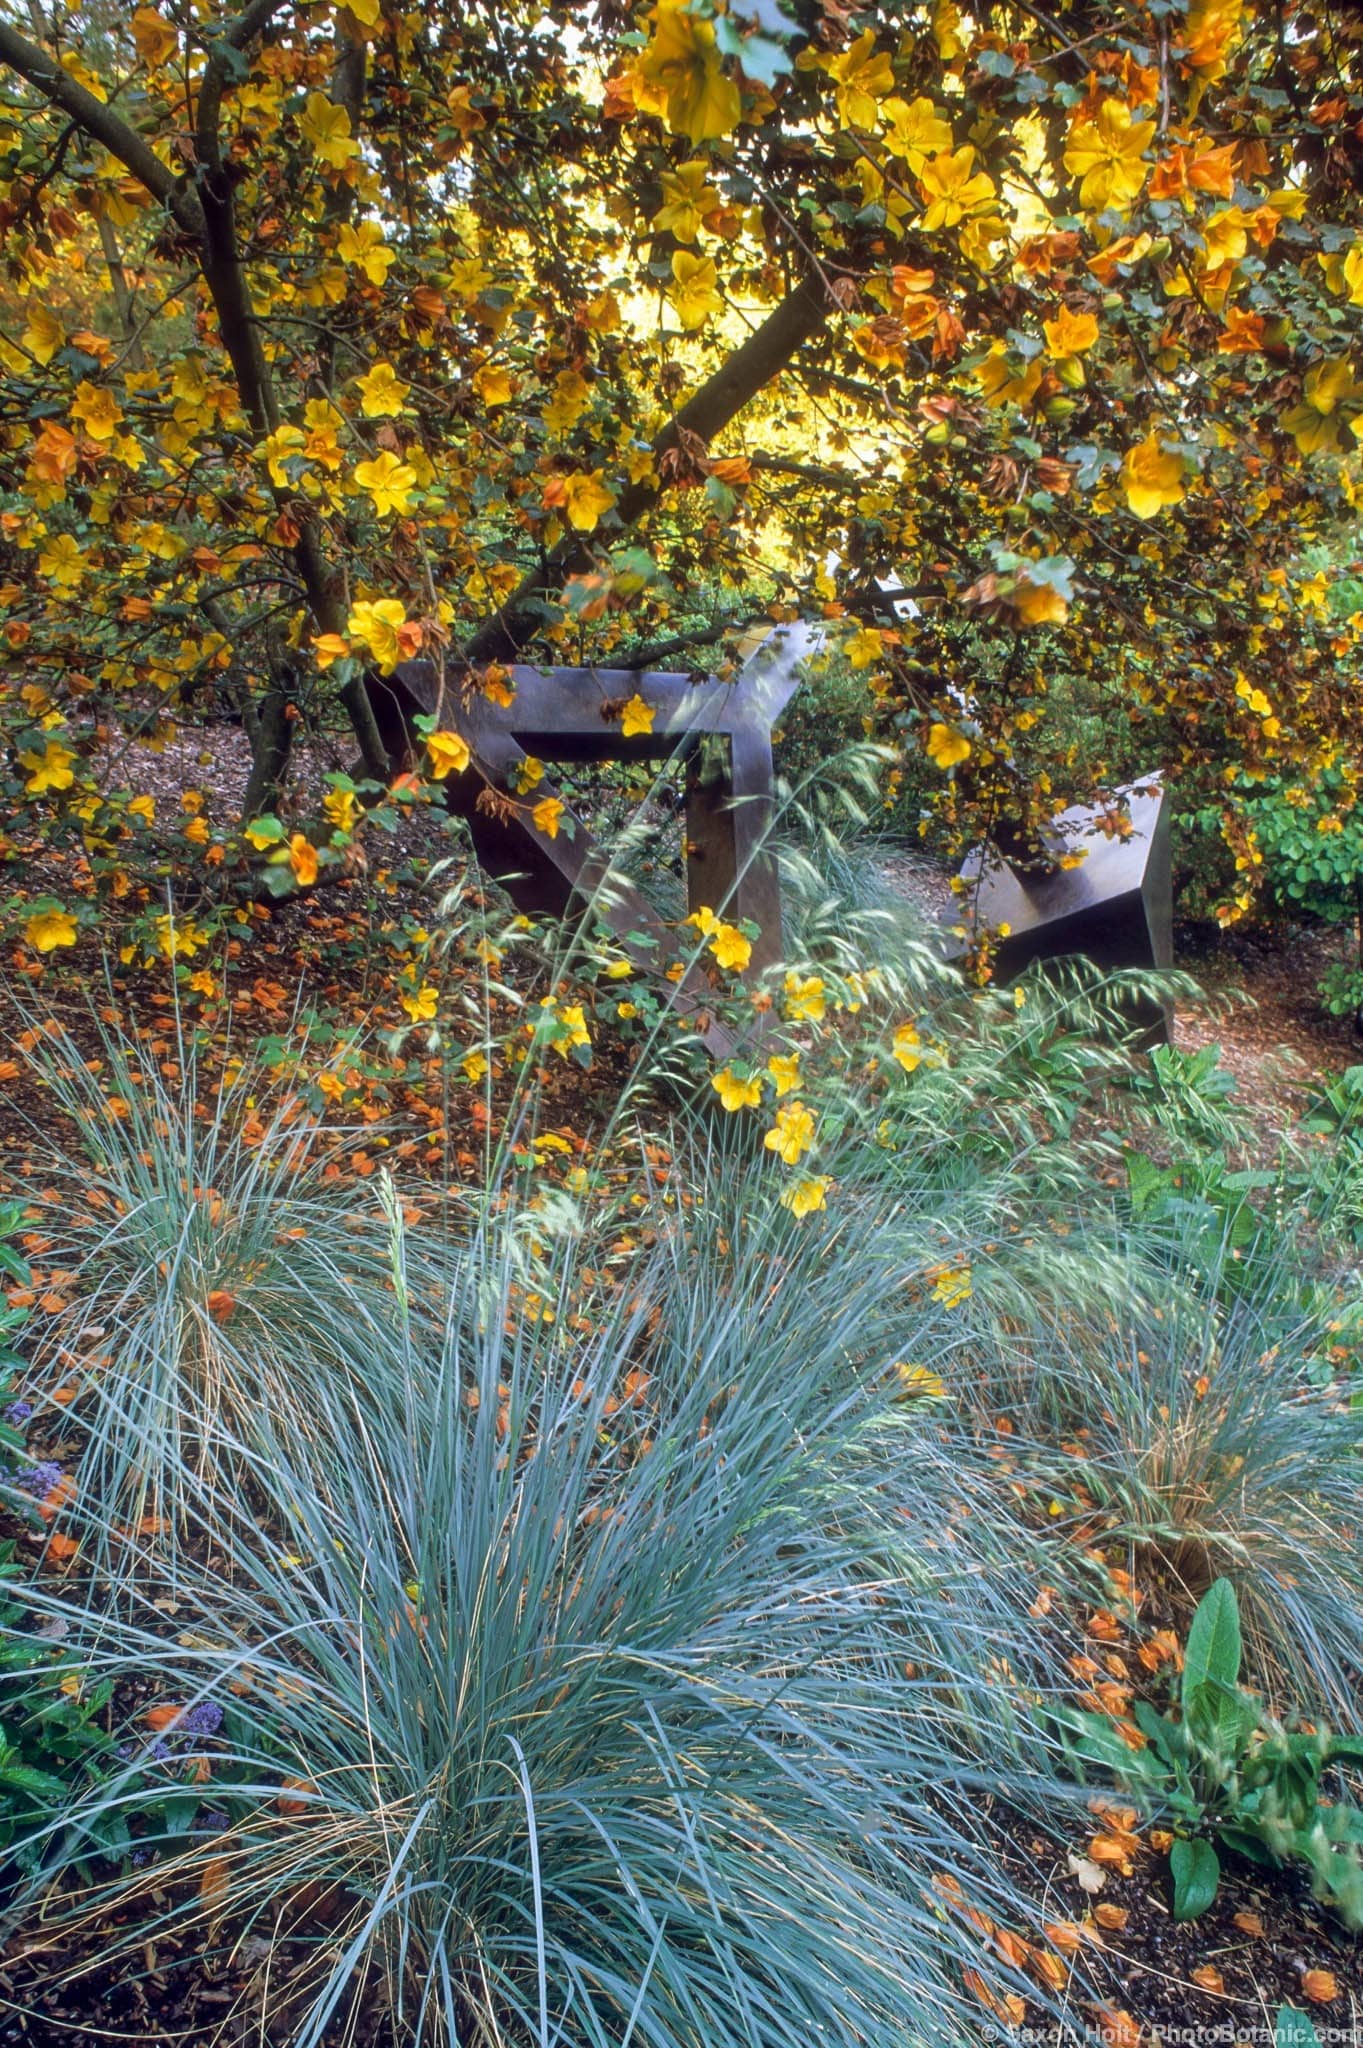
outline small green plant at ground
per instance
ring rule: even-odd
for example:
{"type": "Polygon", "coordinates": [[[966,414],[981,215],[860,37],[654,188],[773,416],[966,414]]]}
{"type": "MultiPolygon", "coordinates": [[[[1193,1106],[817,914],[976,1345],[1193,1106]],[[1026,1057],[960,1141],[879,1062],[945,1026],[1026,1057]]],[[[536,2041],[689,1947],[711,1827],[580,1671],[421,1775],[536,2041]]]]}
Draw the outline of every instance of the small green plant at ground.
{"type": "Polygon", "coordinates": [[[1156,1045],[1132,1073],[1128,1087],[1133,1101],[1153,1117],[1174,1147],[1182,1151],[1217,1149],[1236,1151],[1246,1139],[1246,1105],[1238,1095],[1236,1079],[1221,1063],[1221,1047],[1213,1042],[1190,1052],[1171,1045],[1156,1045]]]}
{"type": "Polygon", "coordinates": [[[1314,1895],[1336,1910],[1351,1928],[1363,1927],[1363,1811],[1346,1799],[1332,1800],[1321,1783],[1328,1767],[1363,1763],[1363,1741],[1314,1728],[1289,1729],[1270,1715],[1262,1698],[1239,1683],[1242,1649],[1238,1605],[1231,1582],[1220,1578],[1201,1600],[1189,1630],[1177,1712],[1159,1713],[1149,1701],[1136,1701],[1133,1715],[1147,1746],[1132,1752],[1101,1716],[1081,1714],[1072,1725],[1071,1750],[1079,1764],[1105,1762],[1131,1791],[1167,1814],[1176,1835],[1169,1855],[1175,1918],[1195,1919],[1214,1902],[1222,1875],[1218,1847],[1271,1870],[1298,1863],[1309,1872],[1314,1895]]]}
{"type": "Polygon", "coordinates": [[[54,1662],[53,1644],[24,1631],[25,1607],[14,1595],[22,1575],[10,1541],[0,1547],[0,1680],[6,1700],[0,1719],[0,1870],[9,1862],[25,1873],[36,1867],[37,1844],[52,1817],[99,1779],[101,1763],[112,1765],[115,1746],[101,1719],[114,1687],[110,1681],[85,1689],[78,1674],[54,1662]]]}

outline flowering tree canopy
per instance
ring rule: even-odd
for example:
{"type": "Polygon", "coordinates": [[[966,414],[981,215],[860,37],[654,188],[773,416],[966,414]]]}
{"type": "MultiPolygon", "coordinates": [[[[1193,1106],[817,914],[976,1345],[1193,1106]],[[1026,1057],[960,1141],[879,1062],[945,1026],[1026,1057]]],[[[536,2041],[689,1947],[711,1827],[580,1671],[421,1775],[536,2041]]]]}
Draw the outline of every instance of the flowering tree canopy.
{"type": "MultiPolygon", "coordinates": [[[[1318,549],[1347,547],[1363,413],[1363,59],[1357,13],[1216,0],[850,6],[835,0],[430,0],[265,0],[0,7],[0,356],[0,617],[10,654],[8,793],[81,831],[96,875],[116,874],[136,792],[87,771],[110,719],[154,742],[184,712],[226,702],[252,737],[246,818],[271,810],[295,732],[345,711],[369,780],[381,786],[413,765],[420,743],[387,678],[419,651],[453,687],[506,691],[510,661],[723,663],[757,617],[834,620],[883,717],[934,762],[943,802],[973,827],[1031,814],[1111,778],[1102,750],[1082,760],[1052,719],[1052,678],[1063,669],[1147,739],[1147,758],[1217,773],[1340,766],[1351,801],[1354,662],[1363,619],[1337,616],[1318,549]]],[[[335,788],[293,871],[306,882],[356,824],[352,792],[335,788]]]]}

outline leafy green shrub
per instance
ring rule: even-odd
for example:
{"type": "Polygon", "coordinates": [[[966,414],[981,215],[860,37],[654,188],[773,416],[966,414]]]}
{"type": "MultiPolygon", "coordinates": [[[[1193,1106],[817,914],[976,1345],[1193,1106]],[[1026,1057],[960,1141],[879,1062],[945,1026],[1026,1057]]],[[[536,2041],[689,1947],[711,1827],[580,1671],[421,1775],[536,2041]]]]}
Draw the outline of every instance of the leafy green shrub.
{"type": "Polygon", "coordinates": [[[1356,959],[1331,963],[1318,985],[1323,1009],[1333,1017],[1353,1016],[1363,1002],[1363,814],[1341,769],[1325,767],[1308,787],[1276,778],[1242,793],[1244,816],[1254,832],[1263,861],[1264,878],[1271,900],[1282,910],[1299,918],[1331,924],[1353,924],[1358,938],[1356,959]]]}
{"type": "Polygon", "coordinates": [[[1198,1606],[1187,1640],[1178,1714],[1160,1714],[1146,1701],[1137,1701],[1133,1715],[1148,1747],[1133,1752],[1102,1717],[1089,1713],[1071,1716],[1071,1753],[1080,1761],[1108,1766],[1131,1795],[1169,1818],[1176,1836],[1170,1854],[1175,1918],[1194,1919],[1213,1904],[1222,1875],[1216,1845],[1271,1870],[1297,1863],[1309,1871],[1313,1893],[1355,1929],[1363,1925],[1363,1808],[1323,1796],[1321,1778],[1327,1767],[1363,1763],[1363,1741],[1319,1729],[1291,1732],[1270,1716],[1261,1697],[1239,1684],[1242,1649],[1237,1603],[1229,1580],[1215,1581],[1198,1606]]]}
{"type": "MultiPolygon", "coordinates": [[[[223,1754],[214,1782],[231,1825],[213,1837],[169,1838],[129,1940],[202,1915],[312,1943],[312,1964],[274,2020],[296,2048],[310,2048],[377,1976],[403,2041],[691,2046],[699,2040],[784,2048],[916,2039],[966,2046],[978,2039],[960,1972],[984,1967],[973,1928],[934,1906],[933,1877],[952,1875],[973,1905],[1014,1926],[1030,1924],[1030,1907],[997,1864],[987,1811],[1000,1798],[1034,1809],[1059,1790],[1030,1723],[1032,1693],[1056,1683],[1025,1616],[1036,1573],[1006,1485],[928,1393],[898,1398],[897,1360],[927,1356],[951,1311],[914,1291],[876,1212],[795,1221],[767,1189],[710,1205],[718,1160],[703,1160],[649,1254],[628,1259],[580,1229],[524,1285],[513,1214],[491,1217],[462,1270],[475,1315],[452,1319],[427,1371],[405,1369],[426,1340],[414,1327],[373,1361],[391,1410],[379,1428],[358,1404],[319,1441],[297,1398],[277,1402],[241,1455],[262,1513],[225,1525],[222,1495],[204,1497],[204,1536],[228,1565],[213,1579],[178,1568],[174,1643],[159,1623],[154,1555],[111,1616],[49,1594],[96,1675],[137,1674],[167,1700],[221,1702],[223,1754]]],[[[145,1787],[119,1780],[51,1830],[45,1884],[113,1810],[150,1840],[145,1787]]],[[[127,1896],[136,1874],[110,1881],[89,1905],[127,1896]]]]}
{"type": "Polygon", "coordinates": [[[1274,901],[1285,911],[1327,923],[1354,922],[1359,915],[1363,870],[1363,816],[1354,806],[1352,792],[1341,769],[1325,767],[1313,779],[1309,788],[1280,778],[1245,786],[1238,794],[1263,856],[1265,882],[1274,901]]]}

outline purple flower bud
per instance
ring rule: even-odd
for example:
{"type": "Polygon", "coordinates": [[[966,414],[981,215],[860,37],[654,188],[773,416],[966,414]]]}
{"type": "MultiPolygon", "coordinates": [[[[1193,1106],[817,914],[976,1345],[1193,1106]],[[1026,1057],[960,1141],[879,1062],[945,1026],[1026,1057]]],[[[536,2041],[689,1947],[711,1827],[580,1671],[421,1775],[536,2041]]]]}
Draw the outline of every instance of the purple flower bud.
{"type": "Polygon", "coordinates": [[[30,1419],[34,1411],[33,1402],[21,1399],[8,1405],[4,1411],[3,1420],[13,1426],[21,1425],[30,1419]]]}
{"type": "Polygon", "coordinates": [[[177,1731],[200,1736],[212,1736],[217,1734],[222,1725],[224,1714],[223,1708],[216,1701],[204,1700],[189,1710],[180,1718],[177,1731]]]}
{"type": "Polygon", "coordinates": [[[63,1476],[63,1467],[57,1461],[42,1461],[19,1473],[15,1485],[35,1498],[42,1499],[59,1483],[63,1476]]]}
{"type": "Polygon", "coordinates": [[[214,1833],[226,1830],[230,1824],[228,1813],[219,1810],[211,1810],[200,1813],[195,1823],[196,1831],[214,1833]]]}

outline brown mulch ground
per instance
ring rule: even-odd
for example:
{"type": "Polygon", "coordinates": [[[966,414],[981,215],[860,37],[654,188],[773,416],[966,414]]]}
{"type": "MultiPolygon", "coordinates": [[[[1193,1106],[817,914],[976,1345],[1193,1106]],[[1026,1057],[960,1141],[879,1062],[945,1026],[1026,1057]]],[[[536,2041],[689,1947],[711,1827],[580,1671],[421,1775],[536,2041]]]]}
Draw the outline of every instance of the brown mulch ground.
{"type": "Polygon", "coordinates": [[[1355,946],[1352,933],[1334,927],[1255,926],[1208,935],[1205,928],[1182,926],[1176,933],[1177,966],[1195,978],[1206,991],[1206,1003],[1179,1008],[1174,1043],[1189,1052],[1214,1041],[1221,1047],[1221,1064],[1236,1077],[1239,1092],[1266,1128],[1280,1131],[1300,1109],[1315,1082],[1363,1060],[1363,1045],[1350,1018],[1331,1019],[1319,1008],[1317,982],[1331,961],[1351,957],[1355,946]]]}

